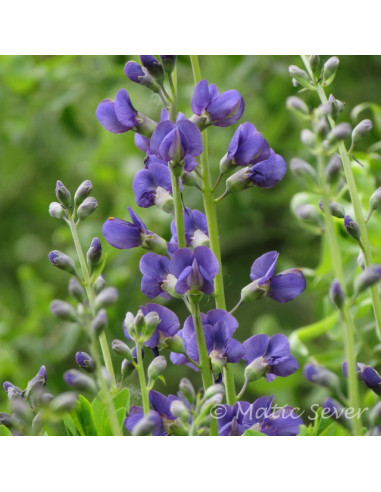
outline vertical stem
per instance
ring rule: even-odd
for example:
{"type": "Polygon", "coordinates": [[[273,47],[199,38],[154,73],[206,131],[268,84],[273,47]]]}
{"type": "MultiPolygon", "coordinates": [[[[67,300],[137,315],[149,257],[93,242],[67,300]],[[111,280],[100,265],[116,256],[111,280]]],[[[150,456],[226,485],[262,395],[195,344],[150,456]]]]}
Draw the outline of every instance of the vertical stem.
{"type": "MultiPolygon", "coordinates": [[[[204,149],[200,157],[201,168],[202,172],[203,196],[204,206],[207,219],[210,243],[210,247],[219,262],[220,268],[218,273],[214,280],[216,308],[226,310],[221,255],[218,227],[217,214],[209,163],[208,152],[208,146],[207,129],[202,132],[203,145],[204,149]]],[[[227,401],[229,405],[233,405],[236,401],[235,385],[233,375],[227,363],[224,369],[224,377],[227,401]]],[[[197,55],[190,55],[195,84],[201,80],[201,72],[198,57],[197,55]]]]}
{"type": "Polygon", "coordinates": [[[136,341],[137,359],[137,370],[139,378],[140,385],[142,398],[143,410],[145,415],[148,415],[150,410],[149,405],[149,400],[147,387],[145,374],[142,353],[142,348],[140,343],[136,341]]]}
{"type": "Polygon", "coordinates": [[[183,207],[181,197],[180,182],[180,178],[176,175],[170,164],[170,167],[172,187],[174,202],[175,221],[179,248],[185,248],[186,246],[185,233],[183,215],[183,207]]]}

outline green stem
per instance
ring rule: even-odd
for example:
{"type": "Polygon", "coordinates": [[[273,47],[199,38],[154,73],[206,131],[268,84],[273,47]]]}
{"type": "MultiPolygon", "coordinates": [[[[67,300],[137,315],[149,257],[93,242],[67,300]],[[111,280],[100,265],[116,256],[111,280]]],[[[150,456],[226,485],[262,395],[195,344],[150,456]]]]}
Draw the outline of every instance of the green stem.
{"type": "Polygon", "coordinates": [[[169,81],[171,92],[171,96],[172,96],[171,100],[170,111],[170,119],[173,121],[177,120],[176,119],[177,103],[177,68],[175,68],[173,72],[169,75],[169,81]]]}
{"type": "MultiPolygon", "coordinates": [[[[93,335],[90,332],[92,353],[96,364],[96,370],[99,383],[106,406],[106,410],[112,431],[114,435],[122,435],[121,430],[120,432],[118,421],[110,392],[101,370],[101,360],[96,342],[93,335]]],[[[68,222],[72,235],[84,279],[84,284],[87,295],[92,316],[94,317],[96,311],[95,308],[95,294],[90,279],[90,275],[79,238],[78,233],[77,226],[72,216],[70,217],[68,222]]],[[[106,336],[103,331],[99,338],[106,367],[112,379],[113,388],[116,389],[115,375],[109,350],[106,336]]]]}
{"type": "Polygon", "coordinates": [[[148,415],[150,410],[149,403],[148,391],[147,387],[145,374],[142,353],[142,348],[140,343],[136,341],[137,359],[137,364],[136,371],[137,369],[140,385],[142,398],[143,410],[145,415],[148,415]]]}
{"type": "Polygon", "coordinates": [[[181,198],[180,179],[175,173],[170,164],[172,188],[174,203],[175,221],[177,233],[178,241],[178,248],[185,248],[186,246],[185,233],[183,215],[183,207],[181,198]]]}
{"type": "MultiPolygon", "coordinates": [[[[202,132],[203,146],[204,150],[200,157],[200,161],[202,173],[203,196],[205,212],[207,219],[210,243],[210,247],[219,262],[220,267],[219,271],[214,280],[216,308],[226,310],[221,256],[216,208],[213,188],[209,164],[208,153],[208,146],[207,129],[202,132]]],[[[231,370],[229,370],[229,363],[224,367],[224,377],[227,401],[229,405],[233,405],[236,401],[235,387],[234,378],[231,370]]],[[[197,55],[190,55],[195,84],[201,80],[201,72],[198,57],[197,55]]]]}
{"type": "MultiPolygon", "coordinates": [[[[349,155],[345,145],[343,141],[340,141],[338,145],[339,152],[343,165],[346,179],[355,215],[355,219],[358,224],[360,229],[361,239],[363,247],[364,259],[366,267],[368,267],[373,263],[371,249],[366,223],[363,214],[360,199],[357,190],[349,155]]],[[[379,294],[377,285],[373,285],[370,289],[371,297],[376,323],[378,336],[381,337],[381,299],[379,294]]],[[[321,85],[316,83],[317,93],[322,104],[327,104],[328,100],[324,89],[321,85]]],[[[312,79],[314,79],[307,57],[302,54],[302,59],[312,79]]],[[[332,117],[328,116],[328,120],[332,129],[335,128],[336,124],[332,117]]]]}

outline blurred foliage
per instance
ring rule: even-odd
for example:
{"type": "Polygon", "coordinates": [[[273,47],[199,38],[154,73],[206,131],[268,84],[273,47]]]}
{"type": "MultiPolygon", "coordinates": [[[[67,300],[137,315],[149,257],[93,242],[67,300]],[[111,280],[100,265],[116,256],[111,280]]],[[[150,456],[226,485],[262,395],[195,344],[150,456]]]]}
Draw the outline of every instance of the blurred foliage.
{"type": "MultiPolygon", "coordinates": [[[[143,154],[134,147],[132,132],[116,136],[103,130],[95,118],[95,108],[102,98],[113,98],[118,89],[127,87],[135,107],[157,120],[161,101],[141,87],[127,80],[123,73],[124,62],[135,56],[9,56],[0,58],[0,143],[1,185],[0,259],[1,271],[0,294],[0,381],[9,380],[22,388],[43,362],[47,366],[49,391],[56,392],[66,390],[62,377],[64,370],[74,366],[74,355],[77,350],[87,350],[86,341],[76,326],[59,322],[48,310],[53,298],[67,298],[67,275],[52,268],[47,256],[50,250],[58,249],[74,255],[69,229],[48,215],[48,204],[55,199],[55,181],[60,178],[72,192],[85,178],[93,181],[93,194],[99,202],[98,210],[80,227],[82,243],[86,249],[94,235],[101,237],[101,226],[109,215],[127,219],[126,207],[130,205],[137,210],[131,187],[133,176],[143,165],[143,154]]],[[[249,268],[256,257],[274,248],[280,252],[278,271],[294,266],[317,269],[308,280],[308,290],[293,302],[283,305],[267,300],[242,306],[236,315],[241,325],[236,337],[243,340],[254,333],[290,333],[300,327],[313,325],[308,333],[295,332],[292,337],[294,348],[301,364],[310,350],[320,362],[337,369],[343,360],[343,349],[338,321],[324,297],[331,279],[329,251],[320,248],[321,238],[301,226],[291,212],[290,203],[295,194],[304,190],[290,172],[280,184],[269,190],[255,188],[230,196],[218,206],[227,302],[230,308],[237,303],[242,286],[249,282],[249,268]],[[316,328],[322,318],[329,320],[316,328]]],[[[302,125],[285,107],[287,97],[297,92],[290,82],[287,65],[300,64],[299,57],[261,56],[205,56],[200,58],[203,77],[217,84],[221,92],[235,87],[243,95],[246,105],[243,121],[251,121],[264,134],[271,146],[289,162],[294,155],[310,160],[298,139],[302,125]]],[[[119,251],[102,242],[108,254],[108,262],[104,273],[108,284],[117,286],[120,294],[119,302],[110,311],[109,341],[122,337],[121,325],[127,310],[135,311],[148,300],[140,293],[139,250],[119,251]]],[[[341,65],[332,89],[336,97],[348,103],[341,120],[349,120],[351,107],[366,101],[373,101],[376,116],[380,121],[381,94],[378,87],[381,74],[381,57],[341,57],[341,65]]],[[[311,389],[299,372],[284,380],[280,378],[270,384],[263,381],[251,385],[246,399],[273,392],[279,404],[308,405],[322,397],[321,389],[311,389]]],[[[365,168],[355,168],[365,208],[370,194],[381,181],[381,166],[376,154],[370,158],[364,154],[365,168]]],[[[189,116],[193,80],[188,56],[180,56],[178,65],[179,109],[189,116]]],[[[216,178],[220,158],[225,154],[235,127],[209,129],[211,165],[216,178]]],[[[169,239],[169,217],[155,208],[138,210],[140,215],[149,228],[169,239]]],[[[164,392],[176,392],[179,378],[186,375],[199,384],[198,376],[185,367],[170,367],[166,371],[167,389],[162,383],[157,389],[164,392]]],[[[356,268],[357,248],[342,232],[343,255],[349,279],[356,268]]],[[[376,248],[376,260],[381,262],[380,218],[375,216],[370,223],[371,240],[376,248]]],[[[358,310],[358,327],[363,333],[371,327],[369,304],[365,295],[363,305],[358,310]]],[[[185,189],[185,203],[191,207],[202,207],[201,196],[192,189],[185,189]]],[[[381,128],[377,125],[363,150],[380,140],[381,128]]],[[[177,301],[171,301],[169,305],[184,321],[187,312],[177,301]]],[[[243,381],[243,371],[236,370],[237,388],[243,381]]],[[[0,411],[7,408],[4,393],[0,398],[0,411]]],[[[137,397],[132,387],[131,396],[132,404],[137,397]]],[[[305,100],[312,102],[315,95],[310,93],[305,100]]],[[[116,365],[122,361],[115,356],[116,365]]]]}

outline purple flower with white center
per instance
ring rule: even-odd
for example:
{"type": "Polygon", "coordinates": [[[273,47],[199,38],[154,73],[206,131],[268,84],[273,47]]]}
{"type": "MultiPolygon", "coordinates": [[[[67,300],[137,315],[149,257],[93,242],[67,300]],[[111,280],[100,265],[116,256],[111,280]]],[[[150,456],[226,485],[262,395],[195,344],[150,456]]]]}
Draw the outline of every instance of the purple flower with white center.
{"type": "MultiPolygon", "coordinates": [[[[152,303],[149,303],[144,306],[140,306],[140,309],[145,317],[149,312],[155,312],[160,317],[160,321],[152,335],[148,340],[144,342],[144,345],[150,348],[156,348],[163,339],[173,337],[177,332],[179,330],[180,324],[178,317],[169,309],[160,305],[152,303]]],[[[131,339],[126,327],[123,323],[124,332],[127,339],[131,339]]]]}
{"type": "Polygon", "coordinates": [[[258,298],[264,295],[278,302],[283,303],[290,301],[302,293],[306,287],[306,282],[303,274],[301,270],[297,268],[290,269],[282,272],[274,276],[275,269],[279,254],[274,250],[263,255],[255,260],[251,268],[250,277],[253,282],[242,289],[241,299],[244,301],[258,298]]]}
{"type": "Polygon", "coordinates": [[[169,207],[172,202],[172,198],[170,194],[172,193],[171,177],[169,168],[162,164],[152,163],[148,169],[143,169],[137,173],[133,181],[132,185],[137,205],[141,207],[146,208],[156,205],[161,206],[164,202],[169,207]]]}
{"type": "Polygon", "coordinates": [[[170,263],[169,259],[165,256],[158,255],[153,253],[146,253],[141,259],[139,264],[140,270],[143,275],[141,283],[141,292],[150,298],[161,296],[165,298],[169,298],[169,296],[165,290],[165,285],[167,281],[169,273],[169,267],[170,263]]]}
{"type": "MultiPolygon", "coordinates": [[[[157,436],[163,436],[167,435],[166,429],[171,422],[177,419],[171,412],[170,407],[171,403],[178,398],[173,395],[167,397],[156,391],[151,390],[149,394],[149,399],[152,410],[150,416],[155,424],[152,435],[157,436]]],[[[124,426],[131,432],[132,432],[137,423],[142,419],[144,415],[143,408],[139,406],[132,406],[124,422],[124,426]]]]}
{"type": "Polygon", "coordinates": [[[178,163],[185,159],[184,167],[186,171],[191,171],[198,165],[194,158],[202,153],[203,149],[202,139],[200,131],[196,125],[187,119],[180,112],[175,123],[169,120],[163,121],[158,125],[152,135],[150,142],[150,153],[155,154],[158,158],[168,162],[171,161],[178,163]]]}
{"type": "Polygon", "coordinates": [[[240,125],[234,134],[232,139],[229,144],[227,158],[232,161],[237,165],[244,166],[268,159],[270,155],[270,148],[266,140],[262,134],[256,130],[255,126],[251,123],[247,122],[240,125]]]}
{"type": "MultiPolygon", "coordinates": [[[[234,333],[238,327],[238,323],[235,317],[224,310],[219,309],[209,310],[207,314],[201,313],[201,320],[203,326],[208,355],[216,361],[223,359],[222,362],[230,362],[234,363],[240,361],[243,355],[243,349],[242,344],[232,338],[234,333]]],[[[186,352],[194,361],[199,362],[199,356],[196,337],[192,315],[185,320],[183,329],[178,332],[178,336],[182,338],[186,352]]],[[[195,368],[184,354],[171,353],[170,360],[177,365],[182,365],[186,364],[190,367],[195,368]]]]}
{"type": "Polygon", "coordinates": [[[132,223],[116,218],[110,216],[104,224],[102,230],[104,237],[110,245],[118,249],[128,249],[140,246],[147,249],[157,250],[159,252],[166,252],[167,248],[167,244],[165,240],[148,230],[143,222],[134,212],[129,206],[128,209],[132,222],[132,223]]]}
{"type": "Polygon", "coordinates": [[[247,429],[253,429],[270,436],[296,436],[299,432],[300,425],[303,425],[301,418],[297,415],[294,408],[290,407],[284,407],[272,412],[271,408],[273,397],[264,396],[256,400],[251,404],[245,401],[239,401],[235,403],[233,407],[226,405],[221,405],[221,416],[218,420],[219,436],[227,436],[242,435],[247,429]]]}
{"type": "Polygon", "coordinates": [[[282,334],[277,334],[270,337],[264,334],[259,334],[251,337],[244,342],[243,345],[245,351],[243,358],[247,365],[245,374],[248,381],[256,380],[264,376],[268,382],[272,382],[277,376],[286,377],[296,372],[299,366],[297,361],[290,353],[290,345],[286,336],[282,334]]]}
{"type": "MultiPolygon", "coordinates": [[[[186,207],[183,211],[184,228],[185,232],[186,246],[190,247],[205,246],[209,246],[209,236],[206,215],[197,210],[192,210],[186,207]]],[[[172,236],[170,242],[177,246],[177,233],[175,221],[171,221],[171,230],[172,236]]]]}
{"type": "MultiPolygon", "coordinates": [[[[362,363],[356,363],[356,372],[358,379],[362,380],[367,387],[372,390],[378,395],[381,396],[381,378],[378,372],[372,367],[362,363]]],[[[348,377],[348,363],[349,362],[345,361],[342,367],[343,373],[345,377],[348,377]]]]}
{"type": "Polygon", "coordinates": [[[242,115],[244,110],[244,101],[238,90],[229,90],[219,95],[217,87],[213,84],[209,85],[207,80],[203,79],[195,87],[191,103],[191,108],[195,115],[201,117],[205,116],[207,120],[207,124],[211,124],[215,126],[226,127],[236,123],[242,115]]]}
{"type": "Polygon", "coordinates": [[[100,124],[108,131],[114,133],[123,133],[136,128],[137,125],[141,122],[141,118],[139,119],[138,113],[132,104],[126,89],[120,89],[116,95],[115,100],[105,99],[99,103],[96,112],[96,116],[100,124]]]}
{"type": "Polygon", "coordinates": [[[175,291],[181,295],[187,292],[194,293],[202,292],[208,295],[212,294],[214,291],[213,281],[219,270],[219,263],[213,252],[207,246],[199,246],[192,250],[188,248],[183,248],[179,249],[173,254],[170,266],[170,273],[176,277],[177,281],[175,287],[175,291]]]}

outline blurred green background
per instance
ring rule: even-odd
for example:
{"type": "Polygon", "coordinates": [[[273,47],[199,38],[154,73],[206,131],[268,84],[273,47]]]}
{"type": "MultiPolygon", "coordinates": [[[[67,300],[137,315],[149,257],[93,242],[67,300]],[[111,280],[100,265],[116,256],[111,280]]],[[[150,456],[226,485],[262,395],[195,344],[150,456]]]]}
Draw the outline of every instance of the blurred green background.
{"type": "MultiPolygon", "coordinates": [[[[155,209],[137,209],[131,187],[133,176],[143,165],[143,154],[134,147],[132,132],[116,135],[106,132],[95,119],[95,110],[100,100],[113,97],[121,87],[128,90],[135,107],[157,120],[160,110],[160,99],[143,88],[127,80],[123,72],[124,63],[135,56],[9,56],[0,58],[0,154],[1,182],[0,205],[1,214],[0,231],[0,381],[9,380],[23,388],[43,363],[48,367],[48,389],[54,393],[66,390],[62,375],[65,370],[75,366],[74,355],[77,350],[87,350],[86,341],[77,326],[57,320],[48,309],[53,298],[68,299],[67,290],[68,275],[52,267],[48,259],[49,250],[56,249],[75,255],[67,225],[48,215],[48,204],[55,199],[55,183],[58,178],[73,192],[83,180],[90,179],[100,207],[79,229],[85,250],[94,236],[99,236],[109,256],[104,274],[108,284],[116,286],[121,294],[118,303],[108,310],[110,322],[108,339],[123,338],[121,324],[127,311],[137,311],[139,305],[148,301],[140,292],[140,275],[138,264],[142,251],[119,251],[111,248],[102,238],[101,227],[108,215],[128,219],[126,207],[133,206],[149,228],[169,239],[169,216],[155,209]]],[[[295,193],[301,191],[300,184],[289,171],[281,183],[269,191],[255,188],[230,196],[219,204],[218,208],[227,302],[230,309],[238,301],[241,288],[248,283],[250,266],[256,257],[274,248],[280,252],[278,271],[295,266],[315,269],[321,260],[320,237],[302,228],[290,211],[290,202],[295,193]]],[[[218,85],[219,90],[239,89],[247,105],[241,122],[250,121],[264,134],[271,146],[288,161],[295,156],[308,157],[299,140],[302,125],[285,107],[287,97],[296,93],[288,74],[288,64],[300,64],[299,57],[269,56],[202,56],[201,63],[203,77],[218,85]]],[[[305,293],[291,303],[282,305],[267,300],[243,306],[236,315],[241,324],[236,337],[242,341],[254,333],[286,333],[320,319],[327,312],[322,295],[328,283],[310,282],[305,293]]],[[[346,102],[347,107],[342,119],[349,119],[350,108],[366,100],[380,104],[381,57],[343,56],[332,90],[336,97],[346,102]]],[[[302,406],[317,397],[299,372],[285,380],[279,378],[271,384],[264,382],[251,385],[246,395],[249,400],[263,393],[275,393],[277,402],[302,406]]],[[[190,100],[193,90],[193,79],[188,57],[180,56],[178,61],[179,109],[190,117],[190,100]]],[[[237,125],[227,128],[210,128],[209,133],[211,166],[216,177],[219,162],[237,125]]],[[[179,378],[186,375],[199,384],[197,375],[187,368],[170,366],[166,371],[167,387],[160,383],[157,388],[164,393],[176,392],[179,378]]],[[[187,206],[203,208],[200,193],[189,187],[184,194],[187,206]]],[[[167,303],[183,321],[187,313],[176,300],[167,303]]],[[[368,146],[380,139],[380,131],[377,127],[367,142],[368,146]]],[[[6,394],[0,392],[0,410],[7,410],[6,394]]],[[[374,162],[374,184],[380,185],[378,163],[374,162]]],[[[243,371],[236,370],[237,388],[243,381],[243,371]]],[[[326,351],[330,342],[328,338],[320,343],[320,351],[326,351]]],[[[338,342],[337,354],[343,359],[342,348],[338,342]]],[[[136,387],[137,381],[133,375],[130,383],[136,387]]],[[[122,361],[114,356],[115,365],[122,361]]],[[[307,94],[307,101],[315,98],[307,94]]]]}

